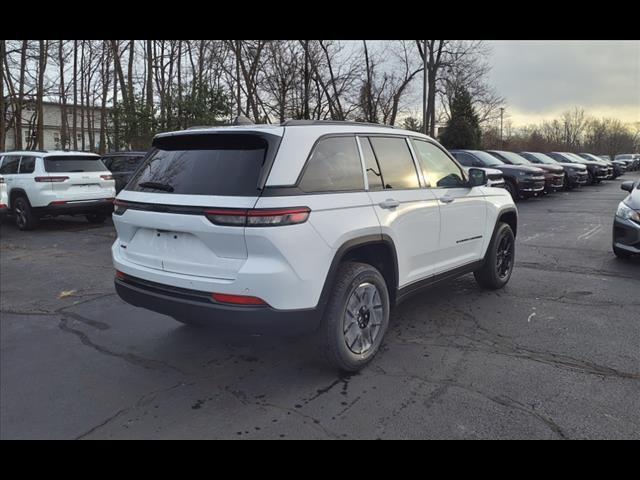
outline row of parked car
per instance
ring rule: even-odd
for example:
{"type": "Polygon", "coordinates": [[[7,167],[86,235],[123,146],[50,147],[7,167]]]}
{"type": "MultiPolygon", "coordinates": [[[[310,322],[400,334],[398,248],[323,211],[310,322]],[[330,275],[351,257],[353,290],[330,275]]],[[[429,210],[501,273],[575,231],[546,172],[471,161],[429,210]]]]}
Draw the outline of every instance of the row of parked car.
{"type": "MultiPolygon", "coordinates": [[[[481,288],[498,289],[506,285],[514,268],[518,215],[515,199],[610,178],[624,170],[614,162],[560,152],[549,153],[457,150],[449,152],[436,141],[416,132],[354,122],[290,121],[275,125],[200,128],[156,135],[150,152],[126,152],[102,157],[80,152],[8,152],[1,155],[0,173],[6,181],[8,201],[20,229],[33,229],[42,215],[85,214],[90,222],[102,222],[111,210],[117,236],[111,248],[116,293],[127,303],[167,315],[187,325],[217,324],[249,328],[254,334],[281,331],[287,333],[316,332],[329,362],[343,371],[358,371],[377,353],[388,325],[391,308],[410,296],[437,283],[472,272],[481,288]]],[[[637,224],[637,206],[628,203],[618,209],[621,223],[637,224]]],[[[640,222],[634,237],[627,235],[633,249],[639,241],[640,222]]],[[[636,168],[635,159],[626,168],[636,168]]]]}
{"type": "Polygon", "coordinates": [[[493,186],[504,186],[516,200],[564,189],[568,190],[585,185],[599,183],[603,180],[617,178],[626,172],[640,169],[640,155],[618,155],[613,161],[603,156],[597,156],[589,153],[553,152],[544,153],[538,152],[516,152],[493,150],[482,151],[476,150],[450,150],[451,154],[466,168],[474,167],[486,169],[493,186]]]}

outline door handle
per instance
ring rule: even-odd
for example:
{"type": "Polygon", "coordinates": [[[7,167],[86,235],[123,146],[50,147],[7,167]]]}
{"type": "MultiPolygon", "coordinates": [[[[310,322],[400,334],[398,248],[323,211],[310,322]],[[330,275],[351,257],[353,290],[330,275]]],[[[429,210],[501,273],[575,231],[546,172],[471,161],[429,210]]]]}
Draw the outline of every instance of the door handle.
{"type": "Polygon", "coordinates": [[[450,197],[445,196],[440,198],[440,201],[444,203],[452,203],[455,199],[456,198],[450,197]]]}
{"type": "Polygon", "coordinates": [[[398,201],[394,199],[387,199],[384,201],[379,203],[379,207],[386,209],[390,209],[398,207],[400,205],[399,201],[398,201]]]}

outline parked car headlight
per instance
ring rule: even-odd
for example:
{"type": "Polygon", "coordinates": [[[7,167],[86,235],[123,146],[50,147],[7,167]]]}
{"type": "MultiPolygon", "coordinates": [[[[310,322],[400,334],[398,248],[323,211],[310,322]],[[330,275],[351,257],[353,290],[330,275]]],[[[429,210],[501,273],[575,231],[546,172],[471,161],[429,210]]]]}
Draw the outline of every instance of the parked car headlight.
{"type": "Polygon", "coordinates": [[[623,202],[620,203],[616,212],[616,216],[623,219],[633,220],[634,221],[640,223],[640,213],[632,209],[623,202]]]}

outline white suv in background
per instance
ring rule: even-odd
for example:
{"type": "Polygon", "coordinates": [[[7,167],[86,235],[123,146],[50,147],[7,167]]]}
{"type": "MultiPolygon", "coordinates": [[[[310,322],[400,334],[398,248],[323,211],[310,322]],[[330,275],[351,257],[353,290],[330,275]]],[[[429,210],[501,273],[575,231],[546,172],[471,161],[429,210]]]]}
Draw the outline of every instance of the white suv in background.
{"type": "Polygon", "coordinates": [[[472,272],[481,286],[501,289],[509,280],[514,263],[514,239],[517,227],[517,210],[506,189],[486,187],[486,172],[472,167],[467,173],[440,144],[423,134],[387,127],[347,122],[289,121],[279,125],[256,125],[194,129],[156,135],[151,152],[116,200],[113,218],[118,236],[112,247],[116,289],[121,298],[133,305],[160,312],[188,324],[218,323],[235,327],[247,326],[256,333],[317,331],[330,363],[345,371],[356,371],[373,358],[387,329],[391,308],[412,294],[445,279],[472,272]]]}
{"type": "Polygon", "coordinates": [[[24,231],[37,227],[40,217],[46,216],[83,214],[90,222],[97,223],[104,222],[111,210],[115,194],[115,183],[111,174],[101,161],[99,155],[83,152],[55,151],[15,151],[0,154],[0,173],[6,185],[9,211],[15,215],[17,227],[24,231]]]}

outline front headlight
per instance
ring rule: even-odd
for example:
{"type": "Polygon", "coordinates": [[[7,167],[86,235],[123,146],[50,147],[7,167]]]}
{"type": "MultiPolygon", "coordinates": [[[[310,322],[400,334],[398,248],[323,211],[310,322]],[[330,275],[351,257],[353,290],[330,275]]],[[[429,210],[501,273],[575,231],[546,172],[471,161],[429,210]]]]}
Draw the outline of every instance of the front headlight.
{"type": "Polygon", "coordinates": [[[640,213],[632,209],[623,202],[620,202],[617,209],[616,214],[617,217],[623,219],[632,220],[636,222],[640,223],[640,213]]]}

